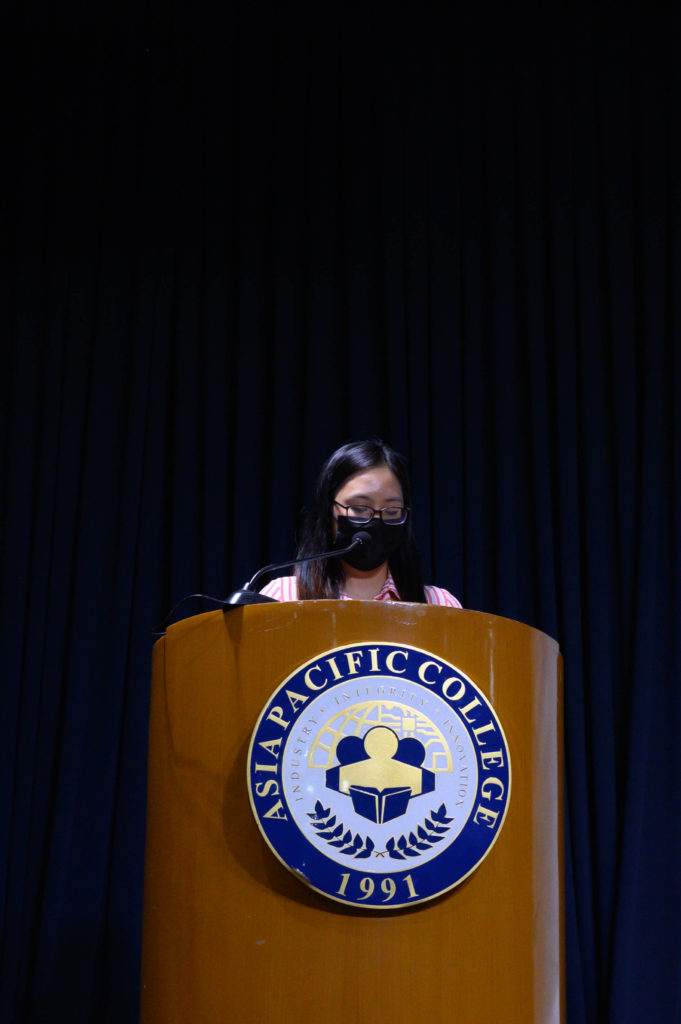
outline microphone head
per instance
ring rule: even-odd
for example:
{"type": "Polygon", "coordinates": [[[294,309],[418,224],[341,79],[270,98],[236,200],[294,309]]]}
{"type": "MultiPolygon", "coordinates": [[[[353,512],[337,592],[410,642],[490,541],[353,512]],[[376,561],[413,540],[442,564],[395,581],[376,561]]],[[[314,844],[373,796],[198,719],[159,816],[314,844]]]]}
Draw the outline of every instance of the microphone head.
{"type": "Polygon", "coordinates": [[[371,543],[372,539],[371,534],[367,531],[360,530],[354,535],[351,546],[352,547],[364,545],[371,543]]]}

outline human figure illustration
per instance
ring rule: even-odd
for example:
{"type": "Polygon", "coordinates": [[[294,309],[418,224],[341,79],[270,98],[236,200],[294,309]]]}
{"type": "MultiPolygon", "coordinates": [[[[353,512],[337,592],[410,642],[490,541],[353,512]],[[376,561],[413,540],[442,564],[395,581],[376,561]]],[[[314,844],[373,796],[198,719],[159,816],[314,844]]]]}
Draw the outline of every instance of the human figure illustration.
{"type": "Polygon", "coordinates": [[[373,726],[363,737],[353,736],[344,737],[337,745],[336,754],[339,764],[326,771],[326,787],[349,796],[352,788],[374,789],[378,792],[389,789],[409,789],[409,799],[424,793],[432,792],[435,787],[435,777],[433,772],[421,767],[425,758],[425,748],[421,741],[412,737],[400,739],[394,730],[386,726],[373,726]]]}
{"type": "Polygon", "coordinates": [[[352,786],[360,786],[366,788],[374,788],[380,791],[395,788],[410,788],[412,797],[422,793],[422,769],[394,758],[399,746],[399,738],[393,730],[384,726],[376,726],[365,734],[363,744],[365,755],[363,759],[350,764],[341,765],[339,773],[339,790],[344,793],[349,793],[352,786]]]}

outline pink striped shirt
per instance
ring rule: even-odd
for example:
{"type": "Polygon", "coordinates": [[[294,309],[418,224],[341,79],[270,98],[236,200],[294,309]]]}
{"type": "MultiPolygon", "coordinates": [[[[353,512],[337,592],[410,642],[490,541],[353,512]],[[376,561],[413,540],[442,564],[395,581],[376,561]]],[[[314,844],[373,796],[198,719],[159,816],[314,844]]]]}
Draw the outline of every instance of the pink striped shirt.
{"type": "MultiPolygon", "coordinates": [[[[297,576],[277,577],[270,582],[260,591],[265,595],[273,598],[278,601],[298,601],[297,576]]],[[[424,587],[427,604],[449,607],[462,608],[461,604],[453,595],[443,588],[428,585],[424,587]]],[[[387,579],[379,592],[373,600],[380,601],[401,601],[400,597],[391,574],[388,573],[387,579]]],[[[341,592],[340,599],[345,600],[352,600],[346,593],[341,592]]]]}

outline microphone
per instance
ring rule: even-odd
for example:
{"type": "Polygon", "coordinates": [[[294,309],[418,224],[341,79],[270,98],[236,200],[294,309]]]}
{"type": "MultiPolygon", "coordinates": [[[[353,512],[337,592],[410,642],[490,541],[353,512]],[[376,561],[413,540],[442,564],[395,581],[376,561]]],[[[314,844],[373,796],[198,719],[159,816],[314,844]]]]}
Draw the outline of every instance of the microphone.
{"type": "Polygon", "coordinates": [[[261,569],[245,584],[243,588],[232,593],[225,599],[219,599],[203,594],[194,594],[188,595],[181,599],[168,615],[151,631],[153,636],[159,637],[164,635],[166,626],[171,622],[179,608],[191,599],[200,599],[207,600],[227,610],[231,608],[246,605],[262,603],[278,603],[275,599],[259,593],[255,589],[256,584],[268,573],[297,564],[340,556],[348,553],[356,547],[370,542],[372,538],[368,531],[358,531],[349,546],[343,549],[329,551],[288,561],[283,563],[269,565],[261,569]]]}
{"type": "Polygon", "coordinates": [[[342,549],[337,549],[280,563],[270,564],[257,571],[249,581],[245,583],[243,588],[232,593],[224,603],[226,607],[239,606],[251,604],[276,602],[276,600],[258,592],[256,588],[261,579],[269,573],[295,565],[317,560],[324,560],[331,557],[339,557],[364,544],[370,543],[372,538],[369,532],[360,530],[354,536],[350,545],[342,549]]]}

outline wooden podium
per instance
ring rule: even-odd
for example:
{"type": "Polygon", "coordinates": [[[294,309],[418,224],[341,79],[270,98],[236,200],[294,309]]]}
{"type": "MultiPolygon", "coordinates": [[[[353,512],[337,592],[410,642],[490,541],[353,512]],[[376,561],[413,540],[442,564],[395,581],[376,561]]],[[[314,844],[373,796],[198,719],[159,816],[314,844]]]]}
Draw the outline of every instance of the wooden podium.
{"type": "Polygon", "coordinates": [[[263,1024],[275,1021],[335,1024],[426,1021],[465,1024],[561,1024],[564,1020],[562,907],[562,662],[556,642],[531,627],[488,614],[422,605],[348,601],[322,601],[259,605],[196,616],[174,625],[154,647],[150,735],[141,1024],[263,1024]],[[271,693],[295,668],[324,651],[365,641],[388,641],[428,651],[462,669],[486,695],[504,728],[513,767],[512,793],[504,826],[489,854],[465,881],[441,897],[403,910],[370,911],[342,905],[308,888],[284,867],[265,844],[251,811],[246,780],[247,753],[252,730],[271,693]]]}

